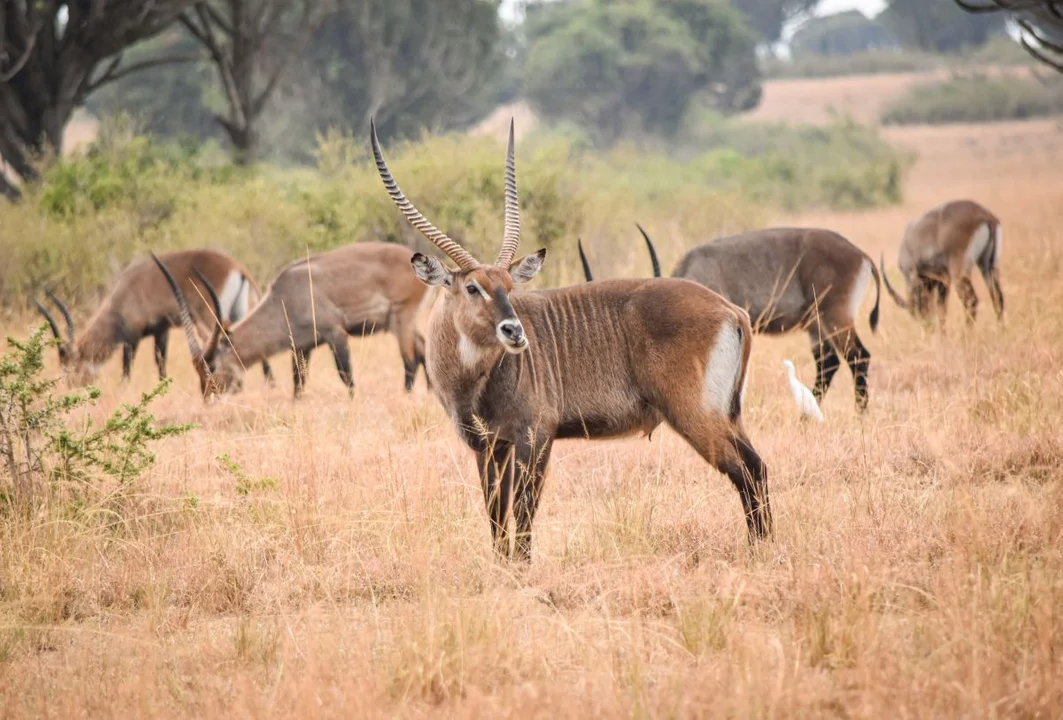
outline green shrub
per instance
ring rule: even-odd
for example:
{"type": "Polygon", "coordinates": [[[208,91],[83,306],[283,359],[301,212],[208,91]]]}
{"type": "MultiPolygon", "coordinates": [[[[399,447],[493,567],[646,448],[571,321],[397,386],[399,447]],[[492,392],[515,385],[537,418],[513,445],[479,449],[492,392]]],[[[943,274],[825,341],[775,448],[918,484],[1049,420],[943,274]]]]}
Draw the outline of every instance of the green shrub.
{"type": "Polygon", "coordinates": [[[768,79],[839,77],[853,75],[916,72],[935,70],[947,66],[947,60],[942,56],[928,53],[912,52],[868,51],[842,55],[825,55],[811,54],[789,59],[770,58],[762,61],[762,70],[768,79]]]}
{"type": "Polygon", "coordinates": [[[56,496],[67,501],[82,502],[95,485],[105,480],[113,481],[122,490],[127,490],[155,461],[150,445],[161,439],[186,432],[190,426],[159,425],[148,411],[148,405],[169,388],[168,378],[143,395],[138,403],[121,407],[101,426],[74,418],[75,411],[96,401],[100,392],[94,388],[63,393],[57,391],[58,379],[43,378],[46,325],[42,325],[27,341],[8,340],[10,348],[0,360],[0,512],[25,514],[56,496]]]}
{"type": "Polygon", "coordinates": [[[807,54],[790,59],[769,58],[762,61],[762,71],[766,77],[772,79],[837,77],[854,75],[914,72],[925,72],[951,68],[957,70],[974,67],[1032,65],[1033,61],[1019,44],[1007,38],[996,38],[978,48],[948,55],[915,51],[876,51],[858,52],[846,55],[829,55],[807,54]]]}
{"type": "MultiPolygon", "coordinates": [[[[0,205],[7,262],[0,266],[0,305],[24,304],[26,296],[48,282],[66,300],[86,305],[108,288],[116,270],[145,252],[208,246],[226,250],[242,261],[263,286],[285,265],[305,255],[364,240],[402,241],[423,249],[427,243],[403,221],[384,190],[363,140],[332,132],[318,139],[317,169],[268,166],[239,171],[211,164],[210,157],[156,144],[131,134],[111,133],[86,156],[60,161],[18,206],[0,205]]],[[[615,241],[624,250],[602,266],[604,272],[625,272],[642,260],[631,243],[634,222],[666,224],[692,239],[749,229],[759,224],[762,207],[860,207],[897,201],[904,160],[870,130],[842,120],[825,129],[737,123],[707,112],[685,131],[679,149],[625,142],[607,152],[595,152],[574,127],[537,130],[521,140],[517,158],[525,250],[547,247],[551,254],[543,283],[574,281],[580,276],[574,245],[580,236],[590,248],[615,241]]],[[[494,257],[502,233],[504,147],[495,139],[453,134],[388,145],[387,158],[404,191],[439,228],[463,241],[480,257],[494,257]]],[[[670,255],[667,240],[662,240],[662,258],[670,255]]]]}
{"type": "Polygon", "coordinates": [[[1063,112],[1063,84],[1055,79],[1048,81],[1006,76],[992,77],[981,74],[957,75],[945,81],[913,86],[883,111],[882,122],[886,124],[938,124],[968,122],[989,122],[1049,116],[1063,112]]]}

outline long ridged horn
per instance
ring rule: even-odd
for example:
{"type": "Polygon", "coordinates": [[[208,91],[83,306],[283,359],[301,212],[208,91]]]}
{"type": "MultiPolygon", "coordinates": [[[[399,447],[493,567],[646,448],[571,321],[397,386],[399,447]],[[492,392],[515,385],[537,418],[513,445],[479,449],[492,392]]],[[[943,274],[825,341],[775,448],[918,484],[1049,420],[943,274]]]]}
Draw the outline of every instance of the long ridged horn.
{"type": "Polygon", "coordinates": [[[880,264],[881,276],[888,292],[898,306],[905,310],[909,310],[909,304],[893,287],[890,283],[884,265],[884,252],[880,257],[880,264]]]}
{"type": "Polygon", "coordinates": [[[581,239],[578,239],[577,244],[580,258],[584,274],[585,280],[590,283],[593,279],[593,277],[588,260],[583,249],[581,239]]]}
{"type": "Polygon", "coordinates": [[[371,144],[378,172],[390,196],[409,223],[433,243],[463,270],[468,271],[479,267],[479,262],[467,251],[428,221],[412,204],[401,191],[388,168],[380,148],[375,125],[375,121],[371,118],[371,144]]]}
{"type": "Polygon", "coordinates": [[[636,226],[644,238],[647,245],[653,270],[653,276],[656,278],[661,276],[661,271],[659,261],[653,244],[647,233],[638,222],[636,226]]]}
{"type": "Polygon", "coordinates": [[[508,142],[505,175],[505,214],[504,235],[501,249],[495,264],[500,267],[508,268],[514,257],[519,246],[521,229],[515,166],[515,159],[514,122],[511,117],[508,142]]]}
{"type": "Polygon", "coordinates": [[[75,326],[70,314],[66,306],[51,290],[46,288],[45,293],[55,304],[58,308],[63,316],[67,327],[67,341],[72,344],[75,338],[75,326]]]}
{"type": "Polygon", "coordinates": [[[200,346],[190,312],[185,298],[171,274],[159,258],[152,251],[151,256],[165,277],[178,304],[181,323],[185,333],[190,352],[194,360],[198,362],[203,360],[204,354],[200,346]]]}
{"type": "Polygon", "coordinates": [[[36,308],[45,319],[50,327],[54,337],[62,343],[63,341],[59,330],[57,324],[52,316],[46,308],[39,302],[35,296],[31,296],[31,300],[36,308]]]}
{"type": "Polygon", "coordinates": [[[198,268],[193,268],[193,271],[199,281],[205,288],[210,298],[213,308],[215,320],[215,326],[208,344],[207,348],[207,353],[213,353],[217,347],[222,329],[222,311],[219,298],[213,286],[201,272],[198,268]]]}

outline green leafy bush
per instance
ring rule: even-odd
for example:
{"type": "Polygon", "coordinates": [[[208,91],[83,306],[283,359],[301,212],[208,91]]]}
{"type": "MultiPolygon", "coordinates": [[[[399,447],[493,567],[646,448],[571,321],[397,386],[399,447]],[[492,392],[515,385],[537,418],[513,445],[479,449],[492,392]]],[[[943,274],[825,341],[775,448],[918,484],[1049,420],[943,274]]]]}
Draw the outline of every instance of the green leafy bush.
{"type": "Polygon", "coordinates": [[[911,50],[901,51],[880,50],[834,55],[806,54],[790,59],[768,58],[761,62],[762,71],[767,78],[816,78],[871,74],[881,74],[915,72],[926,72],[949,69],[960,70],[973,67],[1033,65],[1030,56],[1015,42],[1008,38],[995,38],[983,46],[953,54],[930,53],[911,50]]]}
{"type": "MultiPolygon", "coordinates": [[[[132,134],[112,133],[86,157],[61,161],[17,206],[0,205],[7,262],[0,266],[0,305],[23,304],[27,295],[48,282],[66,300],[87,306],[109,287],[116,269],[148,251],[210,246],[230,252],[264,285],[285,265],[306,255],[365,240],[401,241],[423,250],[427,244],[398,215],[369,159],[364,139],[333,132],[318,138],[317,169],[264,166],[242,172],[132,134]]],[[[737,122],[707,111],[692,117],[677,146],[665,147],[627,141],[606,152],[595,151],[576,126],[535,131],[520,140],[518,168],[525,250],[546,246],[554,259],[546,265],[544,283],[558,283],[579,278],[574,244],[579,236],[592,246],[616,240],[626,249],[635,222],[665,224],[696,237],[749,229],[759,224],[762,207],[860,207],[897,201],[905,161],[872,130],[841,120],[826,128],[798,128],[737,122]]],[[[387,145],[387,158],[404,191],[435,224],[485,258],[496,253],[502,230],[504,146],[493,138],[452,134],[387,145]]],[[[606,264],[603,271],[627,269],[606,264]]]]}
{"type": "Polygon", "coordinates": [[[0,359],[0,512],[26,514],[50,498],[81,501],[98,484],[108,480],[127,490],[154,462],[151,443],[186,432],[190,425],[160,425],[148,411],[149,404],[168,389],[169,380],[162,381],[152,390],[143,394],[139,403],[123,405],[100,426],[73,418],[76,410],[95,403],[100,394],[95,388],[65,393],[57,391],[58,379],[43,378],[46,325],[42,326],[25,341],[8,340],[10,348],[0,359]]]}
{"type": "Polygon", "coordinates": [[[968,122],[990,122],[1056,115],[1063,112],[1063,83],[1055,79],[1043,82],[1033,79],[1003,76],[993,77],[982,74],[955,75],[945,81],[914,86],[887,107],[881,116],[884,124],[938,124],[968,122]]]}

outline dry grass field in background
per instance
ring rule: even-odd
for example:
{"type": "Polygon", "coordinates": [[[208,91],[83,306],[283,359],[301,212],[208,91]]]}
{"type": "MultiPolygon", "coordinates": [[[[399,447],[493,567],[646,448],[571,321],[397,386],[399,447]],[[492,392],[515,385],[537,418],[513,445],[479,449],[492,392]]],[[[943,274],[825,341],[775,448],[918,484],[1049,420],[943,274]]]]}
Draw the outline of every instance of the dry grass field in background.
{"type": "MultiPolygon", "coordinates": [[[[199,423],[190,435],[164,443],[121,532],[93,530],[54,515],[28,526],[3,524],[0,543],[0,717],[342,717],[443,715],[457,717],[1063,717],[1063,181],[1063,134],[1052,122],[889,130],[892,138],[919,152],[902,207],[863,213],[820,213],[773,220],[833,227],[892,265],[905,221],[936,202],[964,195],[985,203],[1004,219],[1002,277],[1007,322],[996,324],[979,279],[982,317],[967,331],[953,299],[946,334],[927,333],[883,298],[883,321],[875,336],[866,329],[871,297],[861,312],[861,333],[871,353],[869,414],[862,421],[853,410],[852,380],[843,368],[824,402],[825,426],[799,423],[780,362],[789,356],[808,385],[814,369],[804,337],[756,338],[744,417],[750,436],[769,466],[777,540],[750,553],[736,491],[666,427],[648,439],[557,443],[537,524],[533,562],[527,569],[494,563],[474,462],[420,377],[411,397],[402,392],[401,366],[394,337],[350,341],[358,388],[349,400],[325,349],[314,353],[306,398],[293,404],[287,358],[277,358],[278,387],[266,390],[258,367],[249,372],[244,393],[204,408],[179,334],[170,342],[175,386],[155,410],[166,421],[199,423]],[[218,457],[227,454],[247,476],[237,479],[218,457]]],[[[142,346],[131,386],[120,385],[118,357],[105,369],[100,417],[153,384],[150,343],[142,346]]],[[[691,242],[662,228],[655,234],[667,272],[691,242]]],[[[643,247],[632,239],[632,265],[644,266],[643,247]]],[[[24,336],[28,321],[5,330],[24,336]]]]}

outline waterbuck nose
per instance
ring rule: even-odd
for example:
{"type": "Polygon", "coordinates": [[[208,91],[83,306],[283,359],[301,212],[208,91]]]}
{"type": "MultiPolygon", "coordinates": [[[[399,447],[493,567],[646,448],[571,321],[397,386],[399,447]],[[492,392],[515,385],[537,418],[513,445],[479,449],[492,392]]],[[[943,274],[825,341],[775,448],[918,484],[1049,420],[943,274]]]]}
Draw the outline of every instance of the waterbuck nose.
{"type": "Polygon", "coordinates": [[[519,344],[523,340],[524,334],[523,328],[519,321],[515,320],[504,320],[498,324],[498,331],[505,340],[513,344],[519,344]]]}

